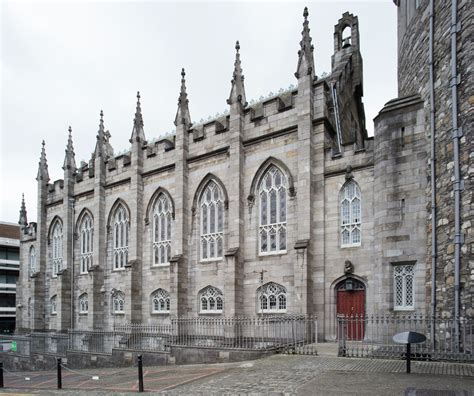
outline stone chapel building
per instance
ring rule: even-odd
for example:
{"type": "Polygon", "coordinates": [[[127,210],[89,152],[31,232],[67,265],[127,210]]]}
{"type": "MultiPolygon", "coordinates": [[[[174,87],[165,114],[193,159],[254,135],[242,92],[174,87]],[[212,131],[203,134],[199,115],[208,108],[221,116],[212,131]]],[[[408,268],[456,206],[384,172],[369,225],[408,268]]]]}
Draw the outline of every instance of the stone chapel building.
{"type": "Polygon", "coordinates": [[[24,202],[20,213],[21,239],[21,288],[18,294],[17,331],[66,331],[71,328],[111,330],[114,324],[128,322],[157,323],[178,316],[238,316],[305,314],[317,315],[320,338],[336,338],[336,314],[427,313],[426,294],[427,256],[426,169],[427,159],[422,98],[413,96],[389,102],[375,119],[375,137],[367,137],[363,100],[363,68],[357,17],[346,12],[335,26],[331,73],[324,77],[316,77],[307,10],[305,8],[302,36],[297,60],[295,88],[249,106],[246,99],[238,41],[227,114],[201,124],[192,124],[183,68],[175,123],[176,135],[153,142],[146,138],[138,94],[129,152],[115,156],[102,112],[94,151],[89,162],[76,165],[70,128],[63,168],[65,178],[50,183],[44,142],[37,175],[38,191],[38,222],[28,224],[24,202]],[[404,110],[397,122],[405,128],[402,143],[389,121],[400,107],[404,110]]]}

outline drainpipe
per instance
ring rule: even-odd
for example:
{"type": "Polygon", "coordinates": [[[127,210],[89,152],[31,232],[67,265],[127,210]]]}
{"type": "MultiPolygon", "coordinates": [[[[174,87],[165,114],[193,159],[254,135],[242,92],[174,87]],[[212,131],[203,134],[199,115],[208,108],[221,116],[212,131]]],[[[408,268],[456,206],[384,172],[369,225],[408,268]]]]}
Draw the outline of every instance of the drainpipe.
{"type": "Polygon", "coordinates": [[[430,0],[429,35],[429,77],[430,99],[430,130],[431,156],[430,160],[431,174],[431,248],[431,309],[430,313],[431,317],[431,328],[430,332],[433,351],[435,348],[435,338],[436,292],[436,278],[437,256],[437,242],[436,225],[437,221],[436,204],[436,166],[435,135],[435,109],[434,86],[434,73],[433,54],[434,32],[434,0],[430,0]]]}
{"type": "Polygon", "coordinates": [[[454,166],[454,182],[453,186],[454,194],[455,216],[454,255],[454,281],[455,303],[454,307],[455,335],[456,347],[459,347],[459,318],[460,296],[460,260],[461,246],[463,242],[460,228],[461,192],[463,188],[463,183],[460,177],[460,164],[459,151],[460,139],[462,135],[462,131],[458,126],[458,122],[457,115],[458,111],[457,94],[457,85],[460,79],[457,73],[457,33],[460,29],[457,20],[457,0],[452,0],[451,7],[451,77],[450,81],[452,101],[452,132],[453,144],[454,166]]]}

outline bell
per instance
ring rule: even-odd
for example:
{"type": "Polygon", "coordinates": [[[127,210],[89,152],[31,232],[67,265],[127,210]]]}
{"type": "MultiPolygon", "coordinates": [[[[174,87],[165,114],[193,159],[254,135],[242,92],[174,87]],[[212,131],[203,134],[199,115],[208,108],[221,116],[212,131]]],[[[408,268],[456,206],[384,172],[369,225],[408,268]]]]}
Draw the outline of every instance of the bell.
{"type": "Polygon", "coordinates": [[[351,46],[351,39],[350,37],[346,37],[345,39],[344,37],[342,44],[343,44],[342,47],[343,49],[351,46]]]}

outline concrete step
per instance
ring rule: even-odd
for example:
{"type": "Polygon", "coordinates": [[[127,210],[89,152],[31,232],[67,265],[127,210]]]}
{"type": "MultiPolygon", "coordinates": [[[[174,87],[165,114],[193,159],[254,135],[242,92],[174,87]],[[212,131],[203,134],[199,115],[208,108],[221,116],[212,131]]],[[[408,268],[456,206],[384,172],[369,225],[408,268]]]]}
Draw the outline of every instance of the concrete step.
{"type": "Polygon", "coordinates": [[[338,346],[337,342],[326,342],[322,343],[317,343],[317,348],[318,356],[325,357],[337,357],[338,355],[338,346]]]}

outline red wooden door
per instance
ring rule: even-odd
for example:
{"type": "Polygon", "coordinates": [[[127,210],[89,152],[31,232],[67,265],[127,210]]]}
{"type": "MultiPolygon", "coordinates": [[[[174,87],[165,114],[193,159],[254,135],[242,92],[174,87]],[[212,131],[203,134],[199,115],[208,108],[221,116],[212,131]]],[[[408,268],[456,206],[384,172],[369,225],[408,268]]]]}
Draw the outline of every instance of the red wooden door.
{"type": "Polygon", "coordinates": [[[347,340],[362,340],[364,337],[364,327],[365,305],[365,289],[353,290],[347,290],[343,287],[337,291],[337,314],[346,316],[347,320],[344,322],[344,326],[341,330],[345,332],[347,340]]]}

